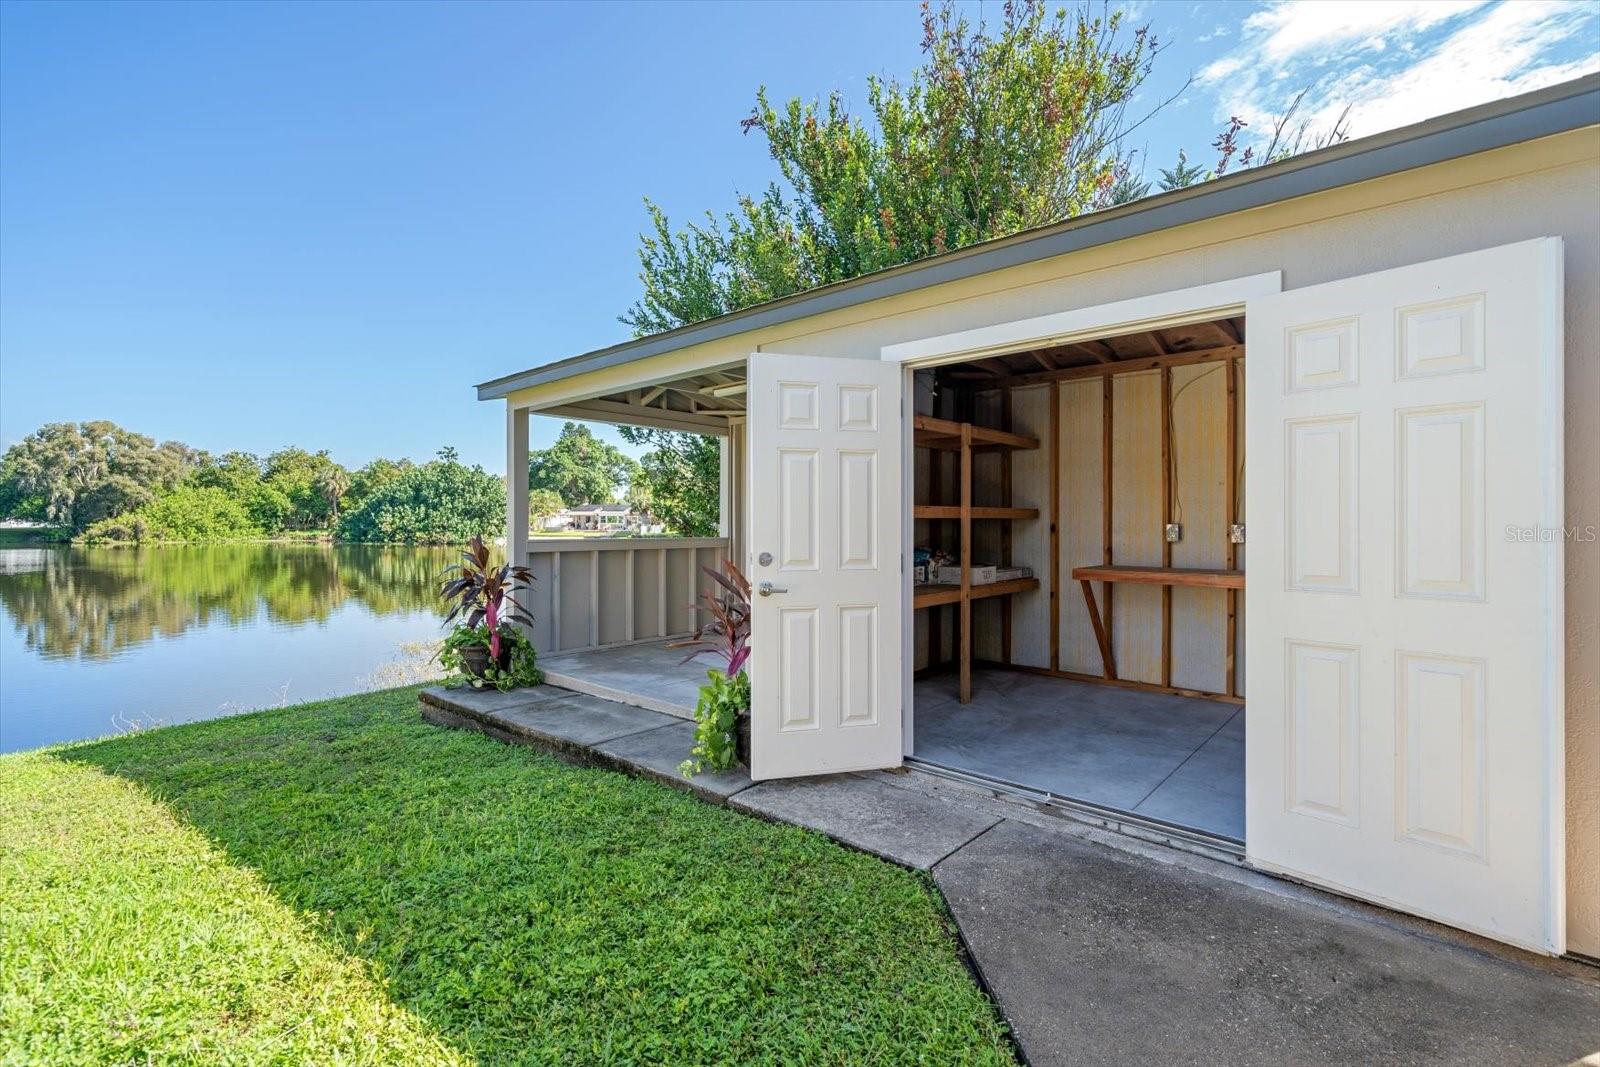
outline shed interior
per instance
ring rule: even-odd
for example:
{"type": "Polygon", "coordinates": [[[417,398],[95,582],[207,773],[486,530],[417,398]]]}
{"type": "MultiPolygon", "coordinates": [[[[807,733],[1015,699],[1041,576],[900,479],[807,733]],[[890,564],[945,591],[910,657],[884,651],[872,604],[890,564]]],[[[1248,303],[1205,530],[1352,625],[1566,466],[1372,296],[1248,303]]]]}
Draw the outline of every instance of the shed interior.
{"type": "Polygon", "coordinates": [[[915,660],[913,756],[918,761],[1008,788],[1238,844],[1244,837],[1243,595],[1243,317],[1234,317],[1068,343],[917,371],[914,438],[915,660]]]}

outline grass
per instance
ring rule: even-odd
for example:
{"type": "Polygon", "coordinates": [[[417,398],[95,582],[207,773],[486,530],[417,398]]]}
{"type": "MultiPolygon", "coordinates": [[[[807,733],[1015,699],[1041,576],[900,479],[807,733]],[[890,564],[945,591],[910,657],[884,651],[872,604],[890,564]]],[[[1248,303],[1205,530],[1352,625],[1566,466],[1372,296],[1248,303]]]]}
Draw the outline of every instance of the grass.
{"type": "Polygon", "coordinates": [[[800,830],[754,820],[661,786],[422,723],[412,689],[399,689],[0,759],[0,1063],[190,1062],[221,1063],[1010,1063],[1003,1025],[960,961],[942,903],[925,879],[800,830]]]}

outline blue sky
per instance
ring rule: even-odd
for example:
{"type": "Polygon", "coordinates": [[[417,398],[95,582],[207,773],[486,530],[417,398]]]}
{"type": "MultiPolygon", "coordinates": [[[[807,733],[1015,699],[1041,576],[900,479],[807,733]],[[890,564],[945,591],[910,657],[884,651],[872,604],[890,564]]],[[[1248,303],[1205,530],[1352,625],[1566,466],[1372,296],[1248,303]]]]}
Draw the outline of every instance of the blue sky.
{"type": "MultiPolygon", "coordinates": [[[[635,248],[647,194],[677,217],[730,204],[736,190],[759,190],[773,174],[760,142],[738,130],[761,83],[777,98],[838,90],[859,106],[867,72],[905,76],[921,59],[914,3],[863,4],[441,5],[128,5],[7,3],[0,7],[0,448],[45,422],[100,418],[211,450],[325,447],[352,466],[378,455],[425,457],[446,443],[493,469],[503,456],[501,408],[472,400],[473,382],[626,339],[616,317],[637,295],[635,248]]],[[[1248,119],[1253,133],[1300,87],[1311,86],[1306,113],[1321,127],[1347,104],[1356,137],[1597,70],[1600,5],[1540,3],[1166,3],[1130,5],[1168,46],[1143,94],[1146,107],[1194,81],[1133,140],[1164,166],[1180,147],[1209,163],[1209,143],[1231,114],[1248,119]]],[[[550,420],[536,420],[536,445],[554,434],[550,420]]]]}

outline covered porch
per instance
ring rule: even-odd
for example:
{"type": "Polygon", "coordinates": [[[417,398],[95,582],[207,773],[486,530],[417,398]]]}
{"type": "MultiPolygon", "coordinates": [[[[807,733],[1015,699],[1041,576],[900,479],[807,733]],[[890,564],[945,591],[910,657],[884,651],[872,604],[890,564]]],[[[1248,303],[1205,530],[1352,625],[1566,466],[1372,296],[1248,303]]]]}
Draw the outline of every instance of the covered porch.
{"type": "Polygon", "coordinates": [[[507,555],[529,567],[535,579],[525,605],[535,620],[529,634],[550,681],[567,688],[669,714],[691,718],[706,667],[681,663],[684,653],[664,646],[692,632],[702,621],[694,606],[712,583],[704,572],[729,558],[742,561],[744,520],[745,365],[743,359],[714,366],[676,367],[644,380],[635,374],[609,384],[603,371],[576,375],[559,363],[523,376],[516,389],[499,393],[507,403],[507,555]],[[536,537],[532,533],[527,478],[516,474],[528,470],[530,421],[535,416],[600,422],[714,436],[721,441],[717,534],[705,537],[657,536],[536,537]]]}

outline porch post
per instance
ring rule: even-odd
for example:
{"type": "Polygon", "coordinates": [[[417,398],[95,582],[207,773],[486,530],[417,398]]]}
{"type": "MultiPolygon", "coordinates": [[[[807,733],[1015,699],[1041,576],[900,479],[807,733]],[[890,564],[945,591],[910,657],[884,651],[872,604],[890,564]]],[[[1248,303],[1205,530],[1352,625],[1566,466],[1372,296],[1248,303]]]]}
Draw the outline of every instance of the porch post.
{"type": "Polygon", "coordinates": [[[732,458],[733,451],[730,426],[730,435],[719,438],[720,455],[719,460],[719,511],[718,536],[727,538],[732,536],[731,498],[732,458]]]}
{"type": "Polygon", "coordinates": [[[519,408],[507,401],[506,461],[507,512],[505,537],[507,561],[521,565],[527,565],[529,534],[529,499],[528,476],[530,411],[525,408],[519,408]]]}

